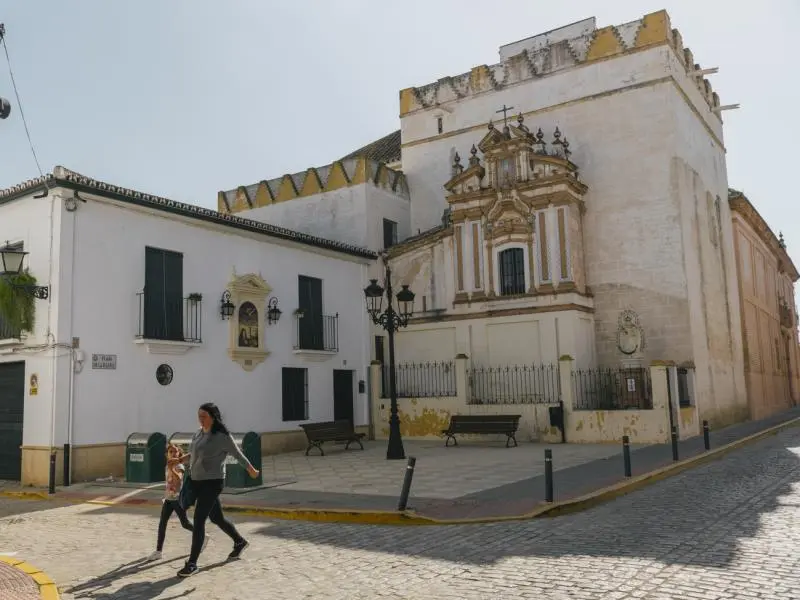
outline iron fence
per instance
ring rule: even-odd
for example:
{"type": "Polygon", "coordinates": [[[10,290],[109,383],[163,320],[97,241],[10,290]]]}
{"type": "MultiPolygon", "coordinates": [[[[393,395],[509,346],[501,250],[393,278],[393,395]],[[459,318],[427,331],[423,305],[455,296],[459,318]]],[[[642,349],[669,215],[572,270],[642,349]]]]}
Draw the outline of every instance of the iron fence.
{"type": "Polygon", "coordinates": [[[558,364],[541,364],[539,365],[521,365],[494,367],[475,367],[468,370],[467,377],[470,392],[468,400],[469,404],[556,404],[560,401],[559,372],[558,364]]]}
{"type": "Polygon", "coordinates": [[[294,350],[313,350],[333,352],[337,352],[339,348],[338,343],[338,327],[339,315],[324,315],[320,313],[304,312],[295,315],[295,331],[294,350]]]}
{"type": "MultiPolygon", "coordinates": [[[[396,363],[395,372],[396,389],[398,398],[406,398],[452,396],[456,396],[456,379],[454,361],[440,361],[442,362],[396,363]]],[[[389,365],[383,365],[381,379],[382,397],[388,397],[390,392],[389,385],[389,365]]]]}
{"type": "Polygon", "coordinates": [[[648,410],[653,408],[649,368],[598,368],[573,371],[572,376],[574,387],[574,409],[579,410],[618,410],[635,409],[648,410]]]}
{"type": "Polygon", "coordinates": [[[202,340],[202,300],[194,297],[179,298],[171,298],[164,296],[149,297],[145,292],[138,292],[138,322],[137,337],[145,339],[195,342],[199,344],[202,340]]]}

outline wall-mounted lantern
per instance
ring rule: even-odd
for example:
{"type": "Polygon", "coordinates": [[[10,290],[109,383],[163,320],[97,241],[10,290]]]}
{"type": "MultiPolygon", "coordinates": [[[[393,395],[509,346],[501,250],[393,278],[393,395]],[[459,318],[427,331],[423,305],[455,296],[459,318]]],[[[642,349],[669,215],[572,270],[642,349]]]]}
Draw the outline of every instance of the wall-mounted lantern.
{"type": "Polygon", "coordinates": [[[22,274],[24,257],[28,253],[7,244],[6,246],[0,248],[0,276],[9,279],[8,284],[15,289],[20,289],[35,298],[42,299],[48,299],[49,295],[49,287],[23,284],[16,284],[10,281],[11,278],[22,274]]]}
{"type": "Polygon", "coordinates": [[[226,290],[222,295],[220,309],[220,315],[223,320],[231,318],[235,311],[235,307],[231,300],[231,294],[229,290],[226,290]]]}
{"type": "Polygon", "coordinates": [[[277,323],[282,313],[282,312],[278,307],[278,301],[277,297],[271,297],[268,302],[268,309],[267,313],[268,323],[269,324],[277,323]]]}

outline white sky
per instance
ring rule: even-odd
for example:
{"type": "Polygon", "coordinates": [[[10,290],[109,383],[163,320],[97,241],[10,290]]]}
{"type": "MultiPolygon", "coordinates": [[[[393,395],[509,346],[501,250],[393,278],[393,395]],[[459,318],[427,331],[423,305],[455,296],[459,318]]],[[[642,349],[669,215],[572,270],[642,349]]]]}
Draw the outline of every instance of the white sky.
{"type": "MultiPolygon", "coordinates": [[[[138,0],[132,3],[102,0],[2,0],[0,12],[23,105],[42,168],[49,172],[57,163],[104,181],[213,208],[219,191],[327,163],[399,127],[398,90],[468,71],[472,66],[496,63],[501,45],[595,15],[599,26],[622,24],[665,7],[701,67],[719,66],[720,72],[709,77],[723,104],[741,103],[741,110],[724,112],[729,184],[744,191],[776,232],[783,231],[790,252],[800,266],[800,205],[793,180],[800,128],[795,107],[800,106],[795,25],[800,23],[800,1],[766,0],[756,3],[644,0],[544,2],[532,0],[407,0],[393,3],[364,0],[227,0],[138,0]]],[[[12,101],[12,117],[0,123],[0,188],[37,176],[3,57],[0,63],[0,95],[12,101]]]]}

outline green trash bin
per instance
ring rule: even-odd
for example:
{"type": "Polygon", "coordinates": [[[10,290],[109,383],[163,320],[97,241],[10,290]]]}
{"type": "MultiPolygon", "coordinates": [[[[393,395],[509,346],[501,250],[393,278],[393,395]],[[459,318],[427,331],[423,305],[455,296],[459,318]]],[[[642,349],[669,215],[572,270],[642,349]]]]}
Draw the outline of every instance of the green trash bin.
{"type": "MultiPolygon", "coordinates": [[[[235,456],[228,455],[225,462],[226,477],[225,480],[227,487],[238,488],[245,488],[261,486],[263,481],[261,472],[258,477],[254,479],[250,477],[245,468],[241,466],[235,456]]],[[[255,468],[261,471],[261,436],[252,431],[244,433],[232,433],[233,438],[236,443],[242,450],[244,454],[255,468]]]]}
{"type": "Polygon", "coordinates": [[[156,483],[165,481],[166,453],[166,438],[164,434],[156,432],[157,433],[131,433],[126,442],[126,463],[125,474],[127,482],[140,483],[156,483]]]}

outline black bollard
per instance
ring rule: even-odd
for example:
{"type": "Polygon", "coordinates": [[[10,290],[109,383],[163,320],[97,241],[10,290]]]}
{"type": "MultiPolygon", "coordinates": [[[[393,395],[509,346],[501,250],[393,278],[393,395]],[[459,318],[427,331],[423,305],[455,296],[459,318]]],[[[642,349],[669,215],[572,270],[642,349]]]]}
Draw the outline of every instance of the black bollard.
{"type": "Polygon", "coordinates": [[[403,511],[406,509],[415,466],[416,458],[412,456],[408,456],[407,465],[400,499],[398,505],[398,511],[403,511]]]}
{"type": "Polygon", "coordinates": [[[552,504],[554,495],[553,488],[553,476],[552,453],[551,449],[545,449],[545,501],[552,504]]]}
{"type": "Polygon", "coordinates": [[[70,484],[70,445],[67,443],[65,443],[63,449],[63,486],[68,487],[70,484]]]}
{"type": "Polygon", "coordinates": [[[49,486],[48,490],[49,494],[54,494],[56,486],[55,484],[56,476],[56,454],[55,449],[51,450],[49,466],[49,486]]]}
{"type": "Polygon", "coordinates": [[[623,438],[623,449],[624,469],[625,477],[631,477],[632,475],[631,464],[629,436],[625,435],[623,438]]]}
{"type": "Polygon", "coordinates": [[[704,419],[703,424],[703,432],[704,444],[705,450],[710,450],[710,445],[709,426],[708,421],[704,419]]]}
{"type": "Polygon", "coordinates": [[[671,435],[672,451],[673,461],[679,461],[678,446],[678,438],[677,427],[673,426],[671,430],[671,435]]]}

